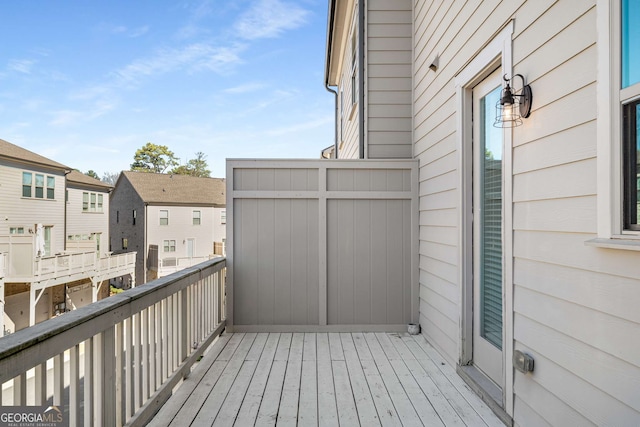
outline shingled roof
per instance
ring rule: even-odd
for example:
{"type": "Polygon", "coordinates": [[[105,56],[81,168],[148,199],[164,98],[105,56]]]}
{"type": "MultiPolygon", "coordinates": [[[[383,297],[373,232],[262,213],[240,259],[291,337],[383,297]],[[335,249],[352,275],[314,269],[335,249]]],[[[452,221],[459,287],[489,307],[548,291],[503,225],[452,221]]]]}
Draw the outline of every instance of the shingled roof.
{"type": "Polygon", "coordinates": [[[67,182],[72,185],[74,184],[87,186],[94,187],[98,187],[104,189],[104,191],[108,191],[114,187],[108,184],[97,179],[91,177],[80,172],[76,170],[72,170],[67,176],[67,182]]]}
{"type": "Polygon", "coordinates": [[[24,162],[33,163],[58,169],[71,170],[71,168],[62,164],[35,153],[13,144],[1,139],[0,140],[0,157],[8,158],[24,162]]]}
{"type": "Polygon", "coordinates": [[[129,171],[123,171],[122,175],[128,180],[141,198],[145,203],[175,205],[225,206],[226,202],[225,189],[225,178],[204,178],[173,174],[163,174],[129,171]]]}

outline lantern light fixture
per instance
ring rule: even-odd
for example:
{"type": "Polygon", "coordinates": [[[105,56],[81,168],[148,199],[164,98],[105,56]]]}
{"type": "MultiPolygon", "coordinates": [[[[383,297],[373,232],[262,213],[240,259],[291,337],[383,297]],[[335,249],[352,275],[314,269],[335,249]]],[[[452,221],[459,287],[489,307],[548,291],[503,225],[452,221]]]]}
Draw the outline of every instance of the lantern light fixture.
{"type": "Polygon", "coordinates": [[[494,127],[503,128],[515,127],[523,124],[522,118],[528,118],[531,112],[532,94],[531,87],[525,83],[524,77],[520,74],[514,75],[512,79],[508,79],[505,73],[503,80],[507,83],[502,92],[500,99],[496,104],[496,119],[494,123],[494,127]],[[522,81],[522,88],[519,93],[515,93],[511,86],[511,80],[516,77],[520,77],[522,81]]]}

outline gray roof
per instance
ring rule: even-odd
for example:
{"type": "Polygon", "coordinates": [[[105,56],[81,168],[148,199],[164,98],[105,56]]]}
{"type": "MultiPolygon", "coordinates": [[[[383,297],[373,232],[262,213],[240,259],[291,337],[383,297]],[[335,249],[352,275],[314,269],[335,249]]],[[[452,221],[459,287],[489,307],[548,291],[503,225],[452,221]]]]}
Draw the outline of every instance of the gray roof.
{"type": "Polygon", "coordinates": [[[123,171],[118,181],[124,176],[130,183],[144,202],[153,204],[184,205],[225,206],[226,202],[225,178],[205,178],[183,175],[128,171],[123,171]]]}
{"type": "Polygon", "coordinates": [[[1,139],[0,140],[0,157],[4,157],[24,162],[47,166],[58,169],[71,170],[71,168],[62,164],[35,153],[13,144],[1,139]]]}
{"type": "Polygon", "coordinates": [[[67,182],[72,185],[82,185],[94,187],[100,187],[104,189],[104,191],[110,191],[113,187],[110,185],[101,181],[84,174],[76,170],[72,170],[67,176],[67,182]]]}

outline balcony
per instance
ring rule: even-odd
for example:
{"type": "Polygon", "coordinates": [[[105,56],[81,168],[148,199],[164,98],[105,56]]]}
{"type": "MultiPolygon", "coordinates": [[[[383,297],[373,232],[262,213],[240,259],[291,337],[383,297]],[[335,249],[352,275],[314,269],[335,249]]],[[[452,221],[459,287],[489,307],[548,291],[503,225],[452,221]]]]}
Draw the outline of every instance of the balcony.
{"type": "Polygon", "coordinates": [[[262,425],[446,425],[499,426],[504,425],[421,335],[407,335],[407,323],[417,323],[420,315],[417,270],[417,164],[412,161],[228,161],[227,186],[227,258],[212,259],[12,335],[0,340],[0,375],[4,405],[39,404],[67,405],[71,425],[262,425]],[[47,362],[52,366],[53,387],[46,378],[47,362]]]}
{"type": "Polygon", "coordinates": [[[500,420],[480,400],[420,335],[412,336],[402,333],[222,333],[225,327],[225,289],[226,259],[215,259],[182,271],[0,339],[0,379],[3,405],[57,405],[63,407],[71,425],[188,425],[260,425],[264,424],[339,425],[434,425],[503,426],[500,420]]]}

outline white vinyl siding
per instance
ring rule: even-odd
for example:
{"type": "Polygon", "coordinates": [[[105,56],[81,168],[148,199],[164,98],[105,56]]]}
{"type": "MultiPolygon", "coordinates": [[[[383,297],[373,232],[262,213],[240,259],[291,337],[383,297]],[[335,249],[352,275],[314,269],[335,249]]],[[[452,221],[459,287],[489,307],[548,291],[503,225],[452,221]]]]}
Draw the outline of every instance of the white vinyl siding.
{"type": "Polygon", "coordinates": [[[34,229],[34,224],[40,223],[54,226],[52,230],[52,241],[51,252],[56,253],[64,250],[64,209],[65,203],[61,200],[51,200],[46,198],[47,188],[47,176],[55,177],[53,191],[56,196],[65,195],[65,179],[63,171],[56,171],[34,167],[25,168],[24,164],[15,163],[2,159],[0,163],[0,204],[2,208],[2,221],[0,221],[0,235],[8,235],[11,228],[23,228],[26,234],[29,229],[34,229]],[[35,198],[35,188],[32,187],[32,197],[23,197],[23,172],[31,173],[33,186],[35,182],[35,174],[43,175],[43,198],[35,198]]]}
{"type": "Polygon", "coordinates": [[[109,194],[106,192],[87,191],[83,189],[68,186],[67,191],[67,236],[81,236],[89,236],[93,234],[101,234],[101,251],[103,253],[109,250],[108,244],[109,234],[109,194]],[[91,211],[91,205],[92,195],[95,202],[93,205],[95,210],[91,211]]]}
{"type": "Polygon", "coordinates": [[[368,0],[367,28],[366,81],[366,114],[367,158],[412,158],[412,106],[412,67],[411,63],[412,43],[412,5],[410,0],[396,0],[391,3],[384,0],[368,0]]]}
{"type": "Polygon", "coordinates": [[[640,343],[633,339],[640,327],[638,290],[640,286],[640,260],[638,252],[608,250],[584,245],[597,233],[596,107],[597,33],[595,2],[531,1],[469,3],[458,1],[437,6],[432,2],[417,2],[414,13],[415,39],[414,150],[420,161],[420,244],[421,324],[425,335],[454,366],[458,361],[460,341],[460,285],[457,272],[460,249],[457,245],[459,202],[455,91],[453,84],[455,76],[507,22],[514,18],[512,71],[523,74],[533,90],[533,112],[521,127],[511,130],[513,145],[513,233],[513,258],[505,261],[513,264],[513,319],[514,348],[530,353],[536,361],[533,376],[515,372],[513,418],[516,425],[633,425],[640,417],[640,403],[637,398],[640,379],[640,343]],[[436,74],[428,68],[434,55],[440,54],[440,68],[436,74]]]}

